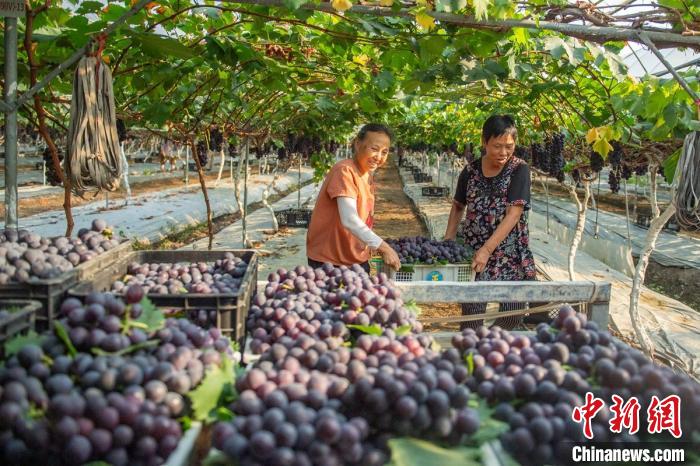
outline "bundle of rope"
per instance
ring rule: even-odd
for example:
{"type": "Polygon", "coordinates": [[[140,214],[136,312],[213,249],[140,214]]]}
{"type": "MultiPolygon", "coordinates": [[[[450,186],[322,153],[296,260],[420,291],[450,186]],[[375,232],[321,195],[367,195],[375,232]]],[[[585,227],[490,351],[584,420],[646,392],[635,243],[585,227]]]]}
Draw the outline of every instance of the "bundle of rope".
{"type": "Polygon", "coordinates": [[[114,191],[119,188],[122,170],[120,147],[116,124],[117,120],[115,110],[111,71],[99,57],[82,57],[75,72],[71,108],[71,117],[68,137],[67,156],[64,162],[64,168],[70,180],[73,192],[82,197],[87,192],[94,191],[98,194],[101,190],[114,191]]]}
{"type": "Polygon", "coordinates": [[[696,230],[700,229],[700,132],[694,131],[686,136],[682,153],[678,162],[676,173],[677,188],[676,195],[673,201],[677,210],[676,215],[679,225],[686,229],[692,229],[696,230]]]}

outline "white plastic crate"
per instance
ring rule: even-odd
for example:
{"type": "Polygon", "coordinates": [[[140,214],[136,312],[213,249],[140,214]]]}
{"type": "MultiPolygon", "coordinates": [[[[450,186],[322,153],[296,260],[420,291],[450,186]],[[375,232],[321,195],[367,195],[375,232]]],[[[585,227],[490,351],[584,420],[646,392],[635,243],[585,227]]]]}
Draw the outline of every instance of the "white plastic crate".
{"type": "Polygon", "coordinates": [[[397,282],[438,281],[468,282],[474,281],[475,275],[470,263],[458,264],[449,264],[443,265],[439,264],[425,265],[411,265],[402,267],[400,271],[395,271],[379,260],[377,263],[377,270],[386,274],[393,280],[397,282]]]}

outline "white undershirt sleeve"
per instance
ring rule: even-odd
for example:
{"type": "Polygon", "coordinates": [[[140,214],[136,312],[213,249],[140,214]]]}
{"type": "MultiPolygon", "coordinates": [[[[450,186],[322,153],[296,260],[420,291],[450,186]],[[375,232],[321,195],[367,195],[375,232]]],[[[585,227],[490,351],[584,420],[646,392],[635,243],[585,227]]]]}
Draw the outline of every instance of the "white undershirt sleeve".
{"type": "Polygon", "coordinates": [[[360,218],[357,209],[355,199],[341,196],[336,198],[342,225],[349,230],[358,239],[373,249],[377,249],[382,244],[382,239],[371,230],[360,218]]]}

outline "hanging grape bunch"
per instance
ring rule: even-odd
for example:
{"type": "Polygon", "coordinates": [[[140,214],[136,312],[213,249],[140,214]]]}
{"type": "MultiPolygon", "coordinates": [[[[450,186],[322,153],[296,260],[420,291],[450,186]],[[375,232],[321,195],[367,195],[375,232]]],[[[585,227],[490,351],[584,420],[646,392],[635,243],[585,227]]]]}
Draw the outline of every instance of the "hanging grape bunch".
{"type": "MultiPolygon", "coordinates": [[[[48,182],[53,186],[62,186],[61,175],[56,172],[52,157],[50,148],[46,147],[43,153],[43,159],[45,163],[46,169],[46,177],[48,182]]],[[[61,165],[64,157],[63,151],[57,148],[58,155],[58,159],[61,165]]]]}
{"type": "Polygon", "coordinates": [[[564,173],[563,169],[565,164],[563,155],[564,145],[564,133],[556,133],[549,138],[546,144],[546,148],[549,156],[549,174],[554,177],[560,182],[564,182],[564,173]]]}
{"type": "Polygon", "coordinates": [[[206,166],[208,162],[208,153],[207,146],[206,142],[202,140],[197,143],[196,148],[196,155],[202,167],[206,166]]]}
{"type": "Polygon", "coordinates": [[[116,125],[117,129],[118,138],[120,142],[122,142],[126,140],[128,136],[127,135],[127,129],[125,124],[123,120],[121,119],[117,119],[116,125]]]}
{"type": "Polygon", "coordinates": [[[549,171],[549,160],[548,155],[543,144],[539,143],[535,143],[531,145],[532,163],[534,167],[541,171],[545,173],[549,171]]]}
{"type": "Polygon", "coordinates": [[[599,172],[603,169],[605,162],[602,156],[597,152],[592,150],[590,156],[590,167],[593,172],[599,172]]]}
{"type": "Polygon", "coordinates": [[[619,171],[616,169],[611,169],[608,175],[608,183],[610,190],[614,193],[618,193],[620,188],[620,182],[619,171]]]}
{"type": "Polygon", "coordinates": [[[213,127],[210,131],[210,147],[212,151],[218,152],[222,149],[223,139],[223,135],[218,127],[213,127]]]}
{"type": "Polygon", "coordinates": [[[523,146],[517,145],[515,149],[515,156],[527,162],[530,162],[530,152],[529,152],[527,147],[523,146]]]}
{"type": "Polygon", "coordinates": [[[228,148],[229,157],[234,158],[238,157],[238,149],[237,144],[231,141],[229,141],[228,148]]]}
{"type": "Polygon", "coordinates": [[[608,156],[608,160],[612,168],[616,170],[620,168],[622,161],[623,155],[622,144],[618,141],[613,141],[612,144],[613,149],[608,156]]]}

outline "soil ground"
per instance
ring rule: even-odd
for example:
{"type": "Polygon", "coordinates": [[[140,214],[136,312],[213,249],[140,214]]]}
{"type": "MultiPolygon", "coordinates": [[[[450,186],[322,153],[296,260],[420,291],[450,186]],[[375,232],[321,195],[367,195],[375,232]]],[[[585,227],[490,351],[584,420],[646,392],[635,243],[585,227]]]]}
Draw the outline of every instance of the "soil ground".
{"type": "MultiPolygon", "coordinates": [[[[396,164],[392,158],[383,167],[379,169],[376,176],[377,188],[375,204],[375,223],[374,230],[381,238],[393,238],[407,236],[429,236],[427,229],[417,213],[410,198],[404,193],[401,179],[396,164]]],[[[422,311],[420,317],[424,318],[457,316],[461,315],[461,309],[458,304],[442,303],[423,303],[419,305],[422,311]]],[[[458,331],[460,324],[428,324],[424,326],[426,331],[458,331]]]]}

